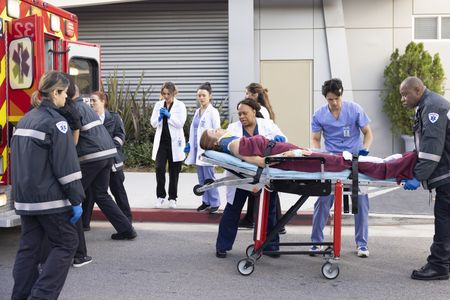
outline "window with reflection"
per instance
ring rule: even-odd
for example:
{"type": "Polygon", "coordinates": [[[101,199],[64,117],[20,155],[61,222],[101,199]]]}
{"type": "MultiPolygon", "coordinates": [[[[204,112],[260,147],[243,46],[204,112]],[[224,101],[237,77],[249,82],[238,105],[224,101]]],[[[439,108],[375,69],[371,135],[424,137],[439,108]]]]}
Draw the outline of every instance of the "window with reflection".
{"type": "Polygon", "coordinates": [[[69,74],[72,78],[77,86],[79,87],[81,95],[86,95],[98,90],[99,90],[98,78],[99,76],[99,69],[98,64],[95,60],[84,58],[76,57],[72,57],[69,63],[69,74]]]}

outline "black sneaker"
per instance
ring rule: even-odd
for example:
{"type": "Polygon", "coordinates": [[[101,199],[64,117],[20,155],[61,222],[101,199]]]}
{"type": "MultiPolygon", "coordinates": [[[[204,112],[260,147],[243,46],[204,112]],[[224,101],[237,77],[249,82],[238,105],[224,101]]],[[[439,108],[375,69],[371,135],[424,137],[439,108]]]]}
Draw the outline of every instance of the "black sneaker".
{"type": "Polygon", "coordinates": [[[198,212],[203,211],[210,207],[211,206],[203,202],[202,203],[197,209],[198,212]]]}
{"type": "Polygon", "coordinates": [[[219,207],[210,207],[209,210],[209,214],[213,214],[218,212],[219,207]]]}
{"type": "Polygon", "coordinates": [[[244,218],[245,219],[241,219],[238,224],[238,227],[243,228],[253,229],[254,227],[254,223],[249,221],[248,220],[244,218]]]}
{"type": "Polygon", "coordinates": [[[281,227],[278,233],[281,234],[286,234],[287,232],[285,228],[286,227],[282,227],[282,229],[281,227]]]}
{"type": "Polygon", "coordinates": [[[79,258],[75,257],[73,261],[73,267],[81,267],[92,262],[92,257],[88,256],[84,256],[86,257],[79,258]]]}
{"type": "Polygon", "coordinates": [[[131,230],[127,232],[117,233],[111,235],[111,239],[116,240],[131,240],[137,237],[137,234],[133,227],[131,230]]]}
{"type": "Polygon", "coordinates": [[[219,258],[226,258],[227,254],[227,252],[223,250],[216,250],[216,257],[219,258]]]}
{"type": "Polygon", "coordinates": [[[89,231],[91,230],[90,226],[83,226],[83,231],[86,231],[84,232],[89,231]]]}

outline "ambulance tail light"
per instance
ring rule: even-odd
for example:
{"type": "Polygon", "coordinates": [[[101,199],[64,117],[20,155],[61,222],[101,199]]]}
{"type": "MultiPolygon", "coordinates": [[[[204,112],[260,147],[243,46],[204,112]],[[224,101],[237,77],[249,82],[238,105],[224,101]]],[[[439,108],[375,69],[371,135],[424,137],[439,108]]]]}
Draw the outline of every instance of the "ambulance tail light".
{"type": "Polygon", "coordinates": [[[20,9],[19,0],[7,0],[7,15],[13,18],[19,18],[20,16],[20,9]]]}
{"type": "Polygon", "coordinates": [[[75,24],[72,22],[68,20],[65,20],[65,29],[64,27],[65,32],[64,32],[66,36],[70,37],[70,38],[74,36],[75,28],[75,24]]]}

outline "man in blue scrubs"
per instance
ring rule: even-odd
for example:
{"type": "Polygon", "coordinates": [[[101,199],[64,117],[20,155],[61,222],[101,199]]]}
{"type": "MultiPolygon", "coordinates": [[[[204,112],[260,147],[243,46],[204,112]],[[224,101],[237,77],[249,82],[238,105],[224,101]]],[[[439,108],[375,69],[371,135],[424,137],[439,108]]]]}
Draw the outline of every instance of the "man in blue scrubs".
{"type": "MultiPolygon", "coordinates": [[[[369,125],[370,119],[360,106],[353,102],[342,101],[343,88],[341,79],[330,79],[323,84],[322,89],[322,94],[327,100],[328,104],[320,108],[314,113],[312,123],[312,148],[321,148],[321,138],[323,134],[325,150],[332,153],[340,153],[347,151],[361,155],[367,155],[373,139],[372,131],[369,125]],[[364,137],[361,142],[361,131],[364,137]]],[[[357,255],[360,257],[369,257],[368,242],[368,221],[369,201],[367,193],[358,195],[358,212],[355,216],[355,240],[357,248],[357,255]]],[[[313,225],[311,237],[312,243],[319,243],[324,241],[323,230],[329,217],[329,213],[334,201],[334,195],[319,197],[314,206],[313,225]]],[[[321,246],[314,245],[310,248],[312,252],[322,250],[321,246]]]]}

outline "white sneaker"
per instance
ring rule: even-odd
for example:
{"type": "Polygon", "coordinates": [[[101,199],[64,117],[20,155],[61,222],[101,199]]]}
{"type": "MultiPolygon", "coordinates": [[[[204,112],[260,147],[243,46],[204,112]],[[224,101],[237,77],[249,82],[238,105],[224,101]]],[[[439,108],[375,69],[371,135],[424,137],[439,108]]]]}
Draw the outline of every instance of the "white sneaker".
{"type": "Polygon", "coordinates": [[[357,256],[363,258],[365,258],[369,257],[369,251],[367,246],[358,246],[357,249],[357,256]]]}
{"type": "Polygon", "coordinates": [[[176,204],[176,200],[171,200],[173,199],[169,200],[169,208],[174,209],[176,209],[177,205],[176,204]]]}
{"type": "Polygon", "coordinates": [[[165,200],[164,198],[157,198],[155,204],[155,208],[161,208],[162,205],[165,200]]]}

